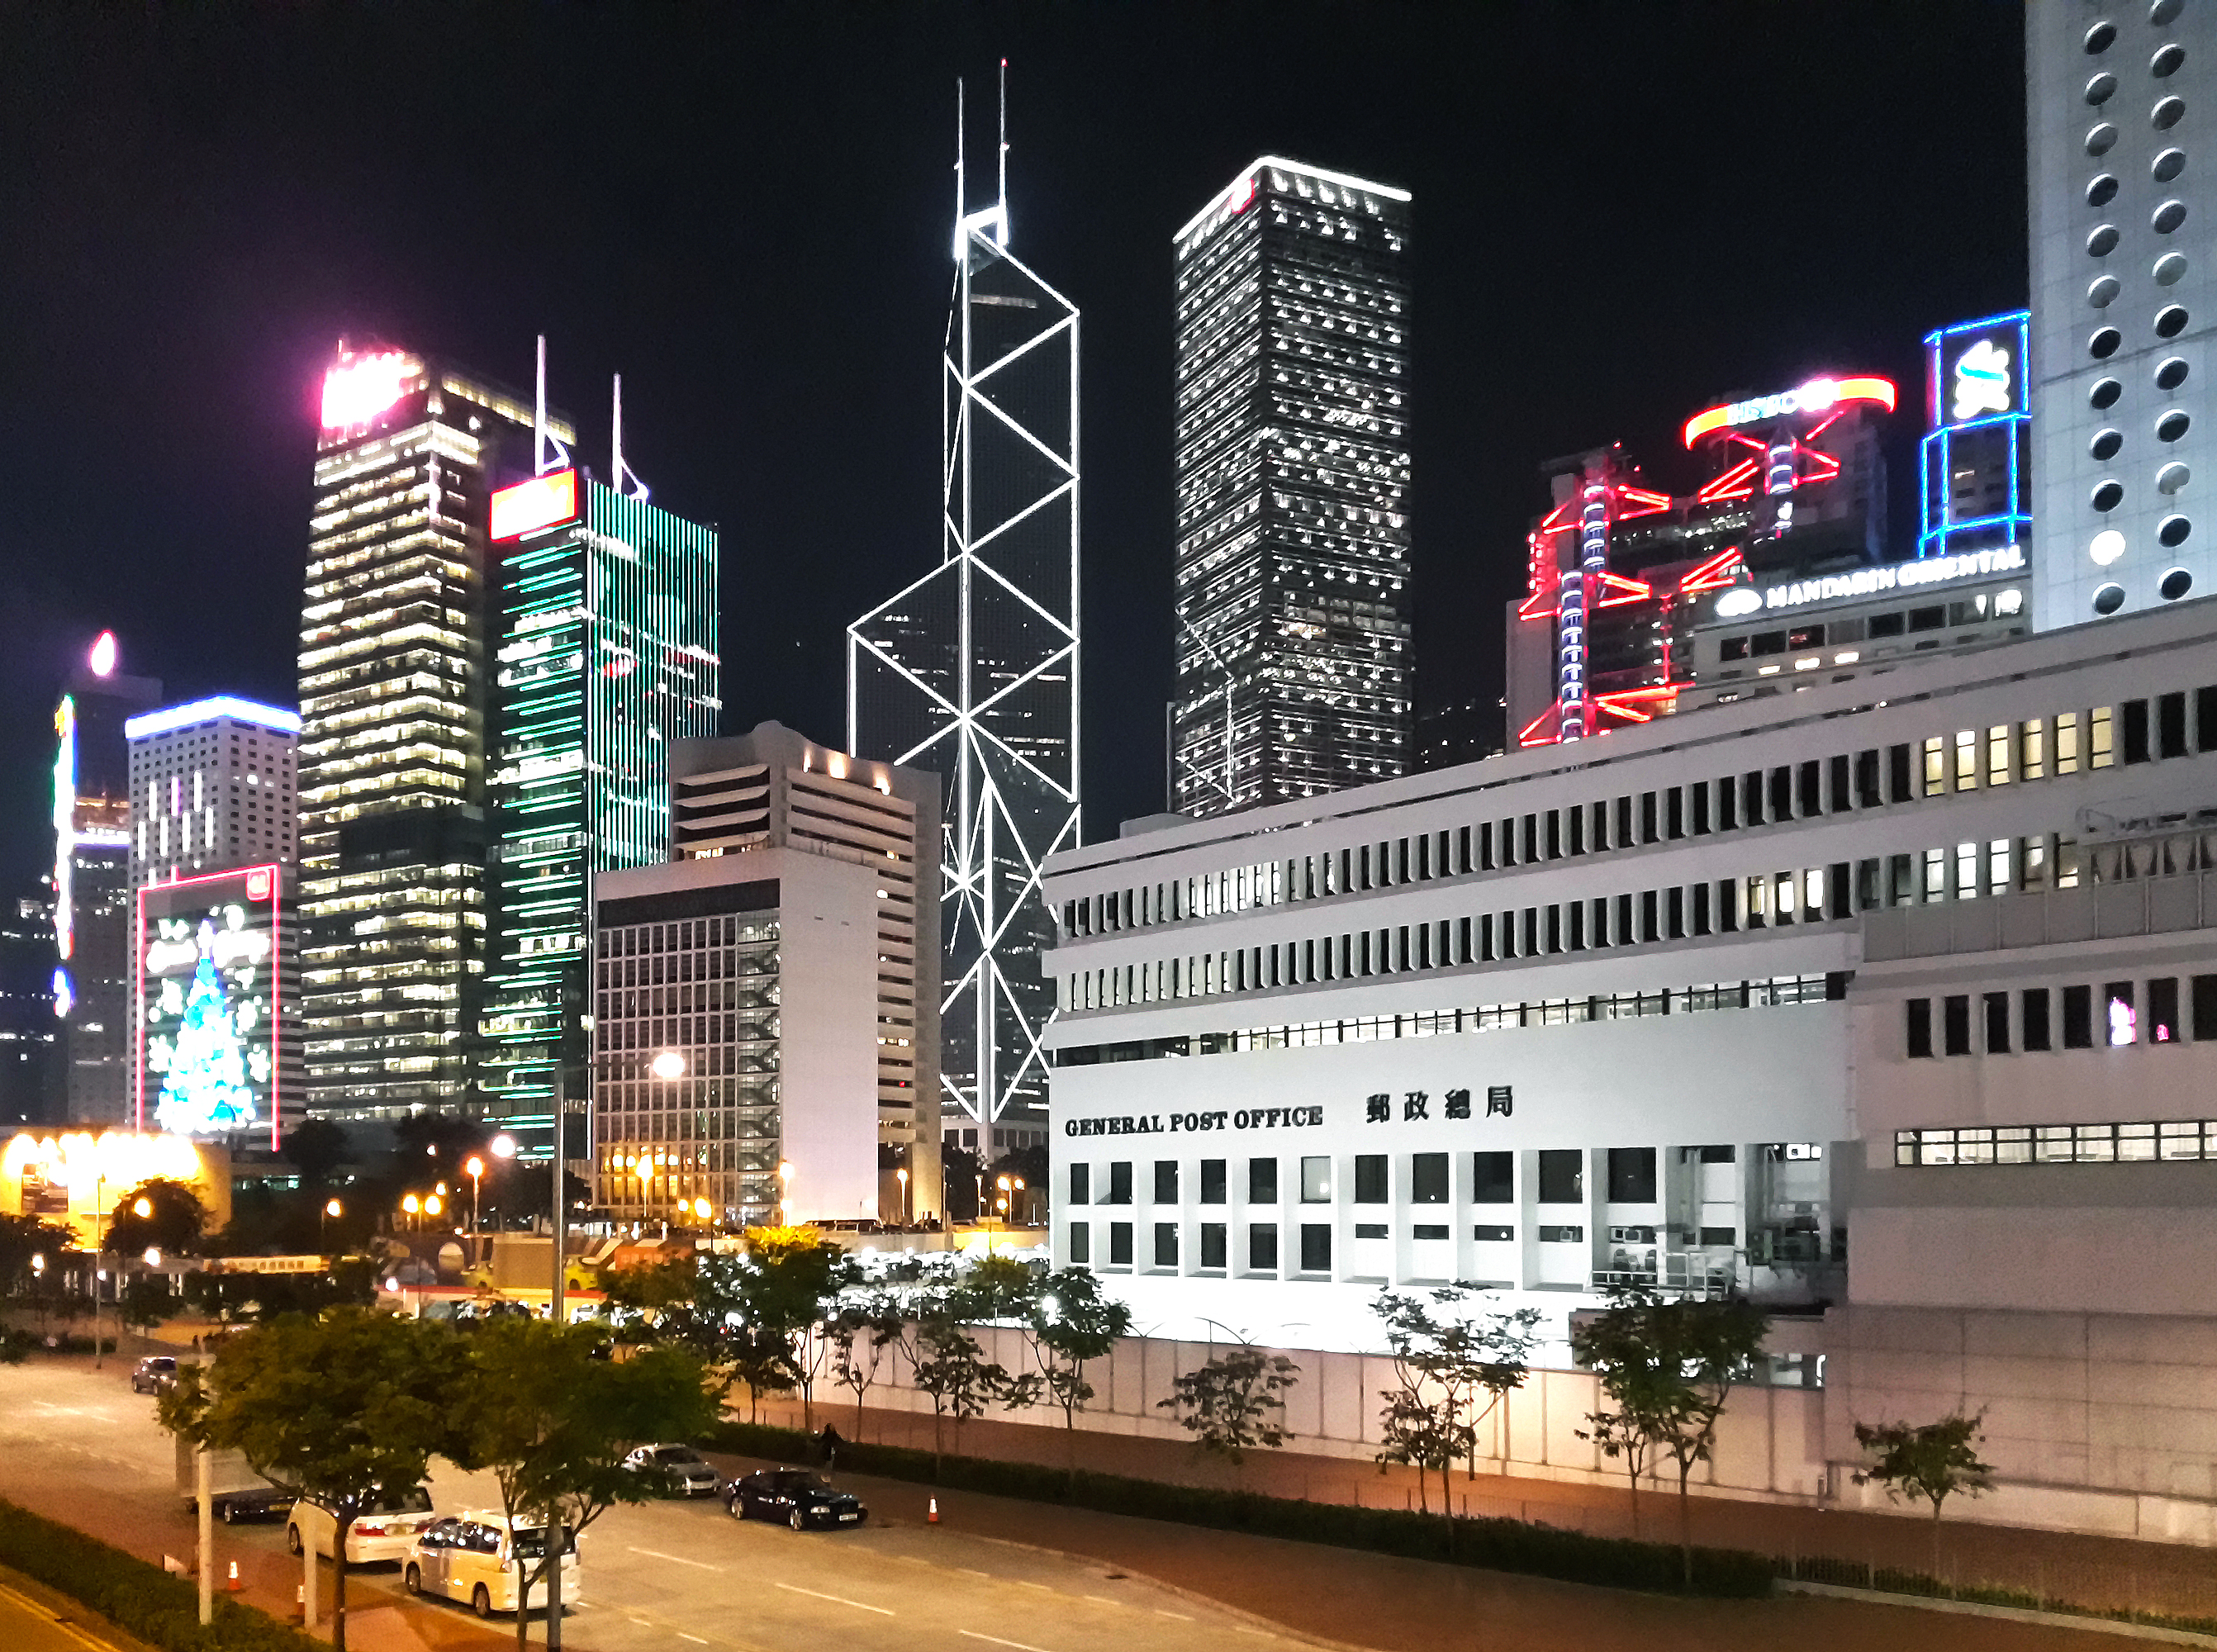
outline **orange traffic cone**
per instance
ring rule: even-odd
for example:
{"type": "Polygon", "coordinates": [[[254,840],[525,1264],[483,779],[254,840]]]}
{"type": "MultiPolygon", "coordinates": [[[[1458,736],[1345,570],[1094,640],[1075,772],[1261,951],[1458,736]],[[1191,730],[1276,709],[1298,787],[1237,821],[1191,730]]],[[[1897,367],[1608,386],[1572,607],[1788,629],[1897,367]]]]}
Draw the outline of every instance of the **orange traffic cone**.
{"type": "Polygon", "coordinates": [[[929,1500],[927,1523],[933,1524],[940,1524],[941,1518],[936,1497],[929,1500]]]}
{"type": "Polygon", "coordinates": [[[243,1585],[240,1578],[238,1562],[234,1560],[229,1563],[227,1587],[229,1592],[237,1593],[242,1590],[243,1585]]]}

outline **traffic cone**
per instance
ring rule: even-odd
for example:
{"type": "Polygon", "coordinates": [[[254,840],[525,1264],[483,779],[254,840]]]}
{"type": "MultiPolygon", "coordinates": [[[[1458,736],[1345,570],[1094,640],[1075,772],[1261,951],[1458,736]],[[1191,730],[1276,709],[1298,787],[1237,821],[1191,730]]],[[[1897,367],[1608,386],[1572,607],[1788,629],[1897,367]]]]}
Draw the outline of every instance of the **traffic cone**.
{"type": "Polygon", "coordinates": [[[229,1592],[236,1593],[241,1592],[243,1586],[239,1573],[238,1562],[234,1560],[229,1563],[227,1587],[229,1592]]]}
{"type": "Polygon", "coordinates": [[[940,1524],[941,1518],[936,1497],[929,1499],[928,1524],[940,1524]]]}

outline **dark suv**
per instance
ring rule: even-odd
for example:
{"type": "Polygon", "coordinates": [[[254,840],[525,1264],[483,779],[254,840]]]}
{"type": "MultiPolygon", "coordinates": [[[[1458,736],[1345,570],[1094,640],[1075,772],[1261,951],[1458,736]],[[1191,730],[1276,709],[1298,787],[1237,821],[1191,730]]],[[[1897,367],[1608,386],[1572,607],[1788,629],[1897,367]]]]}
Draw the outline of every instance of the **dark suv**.
{"type": "Polygon", "coordinates": [[[139,1361],[133,1372],[131,1380],[134,1393],[160,1394],[174,1387],[176,1380],[177,1361],[173,1356],[150,1356],[139,1361]]]}

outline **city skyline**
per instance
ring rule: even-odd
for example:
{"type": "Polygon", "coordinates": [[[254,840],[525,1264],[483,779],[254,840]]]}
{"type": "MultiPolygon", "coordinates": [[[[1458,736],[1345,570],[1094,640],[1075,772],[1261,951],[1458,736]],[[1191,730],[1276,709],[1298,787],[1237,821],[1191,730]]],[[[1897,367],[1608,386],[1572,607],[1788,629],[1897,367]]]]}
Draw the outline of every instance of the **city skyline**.
{"type": "MultiPolygon", "coordinates": [[[[1482,691],[1494,668],[1486,626],[1468,648],[1427,626],[1514,589],[1535,464],[1614,430],[1659,430],[1682,403],[1854,357],[1910,379],[1917,336],[1952,319],[2022,299],[2015,22],[1969,8],[1918,21],[1905,69],[1965,110],[1961,176],[1927,178],[1896,163],[1909,139],[1884,132],[1857,137],[1904,229],[1944,226],[1955,256],[1930,270],[1886,274],[1861,233],[1874,182],[1828,182],[1795,248],[1764,255],[1770,281],[1727,295],[1694,276],[1533,282],[1511,270],[1472,167],[1510,128],[1462,131],[1448,119],[1458,74],[1522,29],[1537,48],[1556,24],[1386,22],[1338,49],[1406,77],[1394,104],[1328,113],[1314,49],[1274,37],[1257,75],[1225,77],[1203,66],[1246,31],[1237,11],[1185,25],[1184,50],[1162,53],[1143,27],[829,30],[773,20],[751,36],[766,48],[852,47],[853,84],[814,92],[837,126],[812,147],[774,145],[771,164],[796,186],[841,175],[837,225],[804,252],[793,326],[739,333],[719,314],[766,313],[726,229],[653,230],[629,263],[559,270],[524,250],[516,194],[419,227],[396,217],[414,153],[394,123],[466,71],[445,66],[385,104],[325,77],[356,176],[310,212],[275,134],[323,121],[293,96],[268,102],[251,144],[188,102],[135,118],[114,141],[142,145],[173,121],[181,195],[244,212],[227,263],[204,257],[206,230],[137,199],[146,256],[105,265],[91,294],[63,293],[35,258],[0,268],[0,281],[50,324],[16,376],[47,410],[22,458],[59,479],[72,509],[33,501],[9,531],[12,636],[0,687],[19,724],[98,629],[115,628],[129,669],[169,677],[181,698],[219,690],[286,704],[287,615],[267,596],[295,582],[315,365],[337,336],[404,337],[520,381],[543,322],[571,387],[626,372],[636,449],[687,513],[775,546],[742,613],[726,613],[734,718],[836,728],[842,621],[890,588],[895,565],[924,552],[936,465],[929,424],[931,317],[942,303],[945,96],[954,77],[1010,56],[1012,120],[1024,144],[1010,208],[1040,268],[1074,271],[1071,298],[1089,316],[1089,469],[1096,476],[1086,601],[1119,644],[1087,676],[1089,839],[1161,805],[1161,721],[1116,710],[1169,697],[1170,303],[1164,237],[1240,163],[1264,150],[1408,185],[1428,203],[1414,276],[1417,308],[1433,317],[1417,354],[1414,521],[1418,694],[1427,704],[1482,691]],[[141,411],[171,410],[172,441],[118,459],[105,434],[135,394],[141,411]],[[734,271],[740,307],[707,303],[707,265],[734,271]],[[868,485],[827,491],[819,459],[835,451],[868,485]],[[1487,285],[1539,321],[1501,334],[1487,285]],[[830,555],[794,557],[800,511],[830,555]],[[82,486],[90,453],[123,485],[82,486]],[[186,274],[156,299],[140,268],[186,274]],[[878,119],[843,120],[855,97],[874,100],[878,119]],[[243,305],[236,276],[251,269],[258,298],[243,305]],[[426,230],[450,248],[423,262],[426,230]],[[83,332],[96,308],[114,337],[83,332]]],[[[1882,43],[1822,22],[1791,38],[1745,34],[1738,117],[1774,121],[1828,65],[1878,65],[1882,43]]],[[[673,115],[600,167],[584,194],[613,213],[617,175],[659,200],[722,151],[673,115]]],[[[1590,167],[1621,145],[1627,116],[1543,128],[1555,163],[1507,183],[1525,219],[1542,205],[1542,176],[1590,167]]],[[[34,167],[18,205],[79,240],[107,233],[98,208],[52,209],[65,180],[116,161],[113,150],[34,167]]],[[[1603,70],[1639,104],[1652,66],[1692,47],[1660,21],[1627,23],[1603,70]]],[[[111,66],[144,49],[129,30],[48,25],[26,61],[111,66]]],[[[1618,189],[1623,234],[1698,238],[1677,207],[1618,189]]],[[[0,847],[14,882],[36,875],[36,844],[13,823],[0,847]]],[[[559,52],[569,40],[559,25],[541,40],[472,35],[478,51],[559,52]]],[[[650,28],[621,49],[663,63],[681,43],[650,28]]],[[[281,40],[312,68],[324,46],[312,29],[281,40]]],[[[360,42],[373,61],[408,44],[399,29],[360,42]]],[[[12,735],[0,761],[18,768],[37,758],[12,735]]],[[[90,71],[86,106],[99,108],[113,80],[90,71]]]]}

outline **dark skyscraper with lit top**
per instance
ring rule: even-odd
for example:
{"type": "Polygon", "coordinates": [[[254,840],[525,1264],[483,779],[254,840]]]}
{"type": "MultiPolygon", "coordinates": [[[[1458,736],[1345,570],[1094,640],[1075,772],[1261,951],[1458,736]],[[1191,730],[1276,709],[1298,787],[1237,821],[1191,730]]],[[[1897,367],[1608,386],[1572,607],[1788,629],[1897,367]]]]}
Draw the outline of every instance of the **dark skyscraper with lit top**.
{"type": "Polygon", "coordinates": [[[1407,423],[1408,193],[1271,156],[1257,160],[1176,235],[1176,683],[1170,718],[1170,804],[1183,813],[1210,816],[1403,774],[1411,767],[1407,423]]]}

